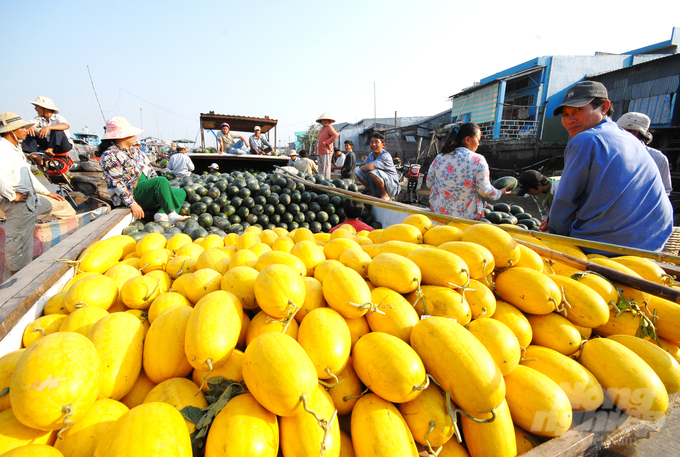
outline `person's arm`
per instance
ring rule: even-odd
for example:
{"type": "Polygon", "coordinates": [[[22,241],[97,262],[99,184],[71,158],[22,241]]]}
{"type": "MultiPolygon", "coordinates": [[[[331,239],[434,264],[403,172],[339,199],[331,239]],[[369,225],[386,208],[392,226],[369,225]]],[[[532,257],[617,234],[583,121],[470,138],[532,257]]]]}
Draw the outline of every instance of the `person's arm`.
{"type": "Polygon", "coordinates": [[[69,129],[69,125],[64,117],[53,113],[55,120],[60,121],[58,124],[48,125],[41,129],[37,134],[42,138],[46,137],[49,131],[56,130],[65,130],[69,129]]]}
{"type": "Polygon", "coordinates": [[[493,200],[497,200],[502,196],[506,189],[505,188],[501,190],[495,188],[490,182],[488,165],[485,159],[482,157],[479,163],[479,167],[475,175],[477,193],[481,196],[493,200]]]}
{"type": "Polygon", "coordinates": [[[339,135],[333,127],[329,125],[328,127],[330,131],[330,135],[328,139],[325,141],[325,145],[328,146],[332,145],[339,137],[339,135]]]}
{"type": "Polygon", "coordinates": [[[249,141],[243,136],[240,135],[237,137],[243,141],[244,145],[249,144],[249,141]]]}
{"type": "Polygon", "coordinates": [[[549,232],[567,236],[575,219],[580,197],[586,188],[592,156],[592,147],[572,140],[565,150],[565,167],[550,210],[547,227],[549,232]]]}
{"type": "Polygon", "coordinates": [[[224,143],[222,137],[218,137],[219,144],[218,151],[219,152],[227,152],[225,151],[224,150],[224,143]]]}
{"type": "Polygon", "coordinates": [[[195,169],[193,162],[190,157],[186,156],[187,166],[187,168],[189,172],[193,172],[195,169]]]}
{"type": "Polygon", "coordinates": [[[116,161],[120,163],[119,167],[112,159],[105,160],[104,164],[101,164],[103,173],[107,176],[118,192],[121,199],[126,206],[130,208],[136,204],[133,194],[127,187],[126,182],[128,177],[125,172],[126,167],[124,158],[117,154],[115,157],[116,161]]]}

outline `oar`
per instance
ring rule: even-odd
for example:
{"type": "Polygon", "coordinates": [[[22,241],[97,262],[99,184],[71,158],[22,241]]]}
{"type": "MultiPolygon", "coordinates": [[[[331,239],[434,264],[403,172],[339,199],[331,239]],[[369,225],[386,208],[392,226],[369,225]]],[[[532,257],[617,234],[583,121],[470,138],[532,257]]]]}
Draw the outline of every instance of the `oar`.
{"type": "Polygon", "coordinates": [[[515,240],[519,243],[533,250],[543,257],[549,259],[561,262],[577,269],[592,271],[601,275],[613,282],[628,286],[666,299],[680,304],[680,290],[669,287],[637,277],[629,275],[607,267],[547,248],[530,243],[523,240],[515,240]]]}

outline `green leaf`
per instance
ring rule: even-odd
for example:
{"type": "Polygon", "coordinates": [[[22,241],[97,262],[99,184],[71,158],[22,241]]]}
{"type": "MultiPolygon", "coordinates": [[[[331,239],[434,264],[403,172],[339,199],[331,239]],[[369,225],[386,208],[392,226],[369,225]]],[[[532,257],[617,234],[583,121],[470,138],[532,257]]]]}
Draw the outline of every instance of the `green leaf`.
{"type": "Polygon", "coordinates": [[[203,415],[203,410],[194,406],[185,406],[180,412],[185,419],[195,424],[200,420],[203,415]]]}

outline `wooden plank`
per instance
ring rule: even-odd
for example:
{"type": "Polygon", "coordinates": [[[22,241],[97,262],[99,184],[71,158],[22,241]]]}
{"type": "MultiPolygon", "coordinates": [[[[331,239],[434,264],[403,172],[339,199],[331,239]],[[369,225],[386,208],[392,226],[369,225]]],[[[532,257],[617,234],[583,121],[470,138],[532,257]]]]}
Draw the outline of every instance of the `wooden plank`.
{"type": "Polygon", "coordinates": [[[87,246],[103,237],[130,213],[128,209],[114,209],[109,213],[83,227],[40,256],[0,286],[0,339],[2,339],[16,323],[45,292],[61,277],[67,272],[69,266],[56,259],[64,259],[75,260],[87,246]]]}

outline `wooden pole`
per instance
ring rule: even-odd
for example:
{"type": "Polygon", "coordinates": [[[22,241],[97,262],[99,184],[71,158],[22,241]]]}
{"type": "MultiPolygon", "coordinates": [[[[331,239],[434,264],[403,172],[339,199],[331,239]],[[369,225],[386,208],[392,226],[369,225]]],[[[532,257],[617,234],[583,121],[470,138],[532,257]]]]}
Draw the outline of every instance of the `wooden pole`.
{"type": "Polygon", "coordinates": [[[578,269],[592,271],[601,275],[613,282],[628,286],[658,296],[676,303],[680,303],[680,290],[669,287],[637,277],[629,275],[607,267],[577,258],[573,256],[540,246],[521,240],[515,240],[519,243],[535,251],[542,257],[561,262],[578,269]]]}
{"type": "MultiPolygon", "coordinates": [[[[621,255],[629,255],[652,259],[673,264],[680,265],[680,256],[670,254],[663,252],[658,252],[581,239],[529,230],[509,225],[496,225],[507,232],[532,236],[540,240],[550,240],[565,244],[610,252],[621,255]]],[[[290,178],[307,186],[314,187],[329,193],[371,205],[403,212],[426,215],[432,220],[445,223],[456,222],[470,225],[484,223],[467,219],[432,213],[428,210],[397,202],[381,200],[375,197],[312,183],[297,176],[283,172],[290,178]]]]}

